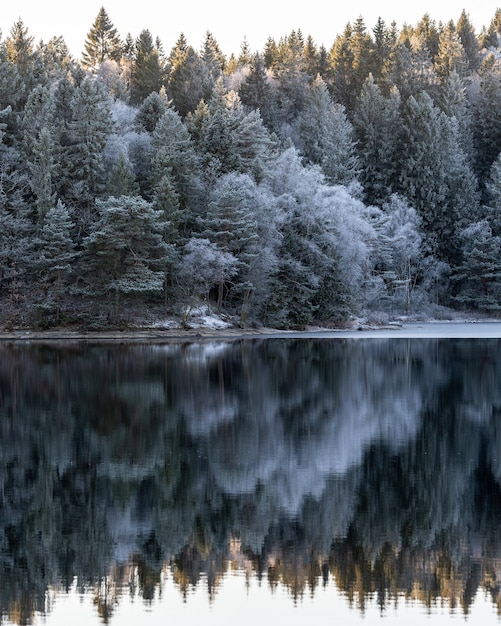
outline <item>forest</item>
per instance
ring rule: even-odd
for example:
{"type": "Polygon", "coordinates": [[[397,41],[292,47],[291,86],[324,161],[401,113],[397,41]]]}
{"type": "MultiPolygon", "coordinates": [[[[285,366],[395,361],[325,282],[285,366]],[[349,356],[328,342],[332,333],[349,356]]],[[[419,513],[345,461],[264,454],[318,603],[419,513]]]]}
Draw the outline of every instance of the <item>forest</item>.
{"type": "Polygon", "coordinates": [[[314,324],[333,326],[361,316],[382,321],[401,314],[437,316],[450,309],[496,315],[501,308],[501,8],[478,34],[464,10],[456,21],[436,23],[428,13],[415,25],[365,24],[362,16],[334,36],[330,49],[297,29],[277,40],[270,37],[261,51],[252,51],[244,39],[239,53],[225,56],[209,30],[197,49],[181,34],[169,52],[151,30],[143,29],[137,37],[120,35],[103,6],[88,31],[81,59],[74,59],[61,35],[37,44],[20,18],[0,40],[0,324],[3,328],[72,326],[91,327],[146,325],[170,318],[189,328],[192,313],[202,308],[222,316],[238,326],[301,328],[314,324]]]}

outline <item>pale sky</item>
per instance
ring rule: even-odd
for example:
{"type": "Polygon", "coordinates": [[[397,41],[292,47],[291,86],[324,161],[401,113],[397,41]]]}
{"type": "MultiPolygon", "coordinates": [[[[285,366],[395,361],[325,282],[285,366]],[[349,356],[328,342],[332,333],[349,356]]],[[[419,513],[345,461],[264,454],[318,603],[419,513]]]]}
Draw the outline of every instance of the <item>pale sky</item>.
{"type": "Polygon", "coordinates": [[[327,2],[323,0],[284,1],[280,0],[251,0],[247,3],[227,0],[182,0],[178,2],[163,0],[87,0],[83,2],[70,3],[65,0],[10,0],[3,2],[0,14],[0,27],[4,39],[19,16],[37,41],[48,41],[51,37],[62,35],[74,56],[80,58],[86,36],[101,6],[104,6],[111,20],[123,38],[130,32],[135,39],[144,28],[162,41],[165,52],[169,53],[182,31],[192,47],[199,49],[207,30],[213,34],[225,55],[238,54],[245,36],[252,51],[262,51],[267,38],[271,36],[277,40],[299,27],[304,36],[311,35],[318,45],[324,44],[329,50],[337,34],[342,32],[347,22],[352,22],[361,15],[368,29],[372,28],[380,15],[388,25],[394,20],[399,28],[405,23],[416,24],[426,12],[436,21],[457,20],[464,7],[478,33],[482,26],[488,26],[501,0],[478,0],[474,3],[463,0],[428,0],[396,3],[392,0],[360,0],[356,2],[327,2]]]}

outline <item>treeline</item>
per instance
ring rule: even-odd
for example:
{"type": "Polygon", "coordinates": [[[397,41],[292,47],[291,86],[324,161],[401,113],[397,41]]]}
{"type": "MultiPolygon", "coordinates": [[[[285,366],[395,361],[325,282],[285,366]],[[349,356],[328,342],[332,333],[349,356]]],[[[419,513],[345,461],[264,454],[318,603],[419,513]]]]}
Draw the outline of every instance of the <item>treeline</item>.
{"type": "Polygon", "coordinates": [[[456,23],[437,24],[426,14],[416,26],[388,26],[381,19],[369,30],[361,17],[347,26],[328,50],[296,30],[277,41],[270,37],[262,52],[252,52],[244,40],[239,56],[226,57],[209,31],[198,51],[181,35],[168,55],[149,30],[122,39],[103,7],[88,33],[81,61],[73,59],[61,36],[36,45],[20,19],[0,43],[0,295],[2,324],[114,324],[138,317],[179,316],[188,325],[191,311],[203,302],[243,323],[297,328],[314,322],[335,323],[351,315],[428,312],[434,304],[497,311],[501,305],[501,10],[497,10],[488,28],[477,34],[464,10],[456,23]]]}

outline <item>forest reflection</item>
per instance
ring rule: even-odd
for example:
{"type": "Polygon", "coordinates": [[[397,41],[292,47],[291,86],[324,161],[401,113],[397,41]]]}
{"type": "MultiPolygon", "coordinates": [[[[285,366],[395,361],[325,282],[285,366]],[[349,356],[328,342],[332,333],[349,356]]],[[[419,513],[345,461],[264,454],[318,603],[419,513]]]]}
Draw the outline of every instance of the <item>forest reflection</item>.
{"type": "Polygon", "coordinates": [[[108,621],[121,595],[134,594],[152,601],[167,571],[186,598],[190,589],[203,583],[212,598],[230,568],[266,581],[270,588],[284,584],[295,601],[331,580],[350,599],[355,610],[363,611],[368,597],[376,597],[382,609],[401,595],[430,607],[441,600],[467,613],[479,588],[489,595],[501,613],[501,340],[376,339],[362,340],[291,340],[287,339],[147,346],[0,346],[0,613],[17,623],[29,623],[36,612],[45,613],[50,590],[92,590],[102,620],[108,621]]]}

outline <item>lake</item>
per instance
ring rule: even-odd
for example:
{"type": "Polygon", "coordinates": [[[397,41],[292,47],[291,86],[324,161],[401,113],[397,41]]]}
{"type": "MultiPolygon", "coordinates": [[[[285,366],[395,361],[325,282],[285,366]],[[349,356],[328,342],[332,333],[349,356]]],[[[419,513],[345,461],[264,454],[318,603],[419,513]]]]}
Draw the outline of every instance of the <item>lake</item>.
{"type": "Polygon", "coordinates": [[[199,624],[248,624],[276,618],[296,625],[319,619],[345,624],[446,623],[450,622],[499,624],[501,612],[501,339],[494,333],[435,337],[422,332],[395,336],[347,334],[151,344],[0,343],[0,624],[199,624]]]}

